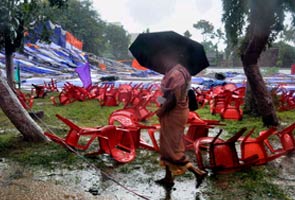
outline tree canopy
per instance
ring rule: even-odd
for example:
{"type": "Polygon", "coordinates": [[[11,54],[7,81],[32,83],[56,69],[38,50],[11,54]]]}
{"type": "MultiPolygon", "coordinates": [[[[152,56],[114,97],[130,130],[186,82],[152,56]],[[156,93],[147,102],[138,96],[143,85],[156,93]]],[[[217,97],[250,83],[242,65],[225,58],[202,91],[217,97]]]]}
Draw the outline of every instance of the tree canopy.
{"type": "Polygon", "coordinates": [[[117,26],[113,24],[108,23],[102,20],[98,12],[92,8],[92,1],[88,0],[68,0],[67,7],[62,9],[52,8],[48,12],[54,22],[62,25],[64,29],[72,33],[84,43],[83,48],[84,51],[93,53],[100,56],[105,56],[110,57],[114,59],[120,59],[128,57],[127,51],[129,43],[129,37],[125,29],[121,26],[117,26]]]}
{"type": "Polygon", "coordinates": [[[237,45],[239,37],[244,36],[239,49],[240,56],[248,82],[247,93],[247,106],[246,113],[253,113],[261,115],[263,121],[266,126],[275,126],[279,123],[271,97],[267,89],[257,63],[262,51],[274,41],[278,35],[283,30],[284,22],[287,13],[291,13],[293,24],[295,24],[295,0],[223,0],[223,21],[225,25],[226,36],[228,41],[231,46],[237,45]]]}
{"type": "Polygon", "coordinates": [[[270,27],[269,32],[269,36],[267,40],[267,44],[271,44],[276,38],[279,32],[283,30],[284,25],[283,23],[286,17],[286,13],[291,13],[293,26],[295,23],[295,0],[232,0],[223,0],[223,15],[222,19],[225,24],[226,37],[229,41],[231,45],[238,45],[238,38],[244,34],[245,29],[247,34],[253,30],[252,26],[261,27],[260,30],[266,27],[270,27]]]}

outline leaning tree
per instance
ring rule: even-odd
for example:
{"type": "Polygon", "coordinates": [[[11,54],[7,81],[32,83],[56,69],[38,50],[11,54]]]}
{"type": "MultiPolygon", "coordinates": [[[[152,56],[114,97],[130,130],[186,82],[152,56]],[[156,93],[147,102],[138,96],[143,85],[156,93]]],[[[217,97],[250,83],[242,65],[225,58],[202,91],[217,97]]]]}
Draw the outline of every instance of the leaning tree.
{"type": "Polygon", "coordinates": [[[245,74],[247,78],[247,92],[246,99],[248,107],[248,112],[257,113],[261,116],[265,126],[277,126],[279,123],[271,96],[267,89],[257,63],[261,54],[276,38],[279,32],[283,30],[284,25],[283,22],[285,21],[287,12],[291,14],[293,21],[292,21],[295,26],[295,0],[223,0],[223,21],[225,24],[226,35],[232,46],[233,45],[237,45],[239,38],[245,30],[245,35],[239,45],[240,56],[245,74]]]}
{"type": "Polygon", "coordinates": [[[53,6],[62,6],[67,0],[50,0],[46,1],[40,0],[0,0],[0,50],[3,48],[5,52],[6,62],[6,81],[0,72],[0,106],[2,110],[23,136],[25,140],[32,141],[47,141],[47,138],[43,134],[41,127],[31,118],[26,110],[22,106],[13,92],[13,65],[12,56],[15,51],[21,47],[25,30],[29,28],[30,22],[35,21],[40,18],[45,18],[40,13],[39,5],[42,3],[41,9],[44,5],[53,6]]]}

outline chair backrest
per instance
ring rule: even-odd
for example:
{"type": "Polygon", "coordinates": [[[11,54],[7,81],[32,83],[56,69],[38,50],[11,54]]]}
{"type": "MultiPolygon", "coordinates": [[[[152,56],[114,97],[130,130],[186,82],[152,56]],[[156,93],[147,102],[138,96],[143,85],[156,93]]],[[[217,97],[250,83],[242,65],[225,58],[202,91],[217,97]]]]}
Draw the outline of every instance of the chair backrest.
{"type": "Polygon", "coordinates": [[[242,128],[230,138],[227,140],[225,141],[228,143],[232,143],[237,141],[244,133],[247,129],[248,128],[244,127],[242,128]]]}
{"type": "Polygon", "coordinates": [[[121,134],[119,136],[119,134],[116,130],[116,126],[112,125],[108,125],[104,126],[99,129],[100,133],[101,136],[104,137],[108,138],[108,141],[101,139],[101,137],[97,137],[99,138],[99,142],[100,148],[104,152],[108,154],[111,154],[111,149],[112,149],[120,142],[121,134]]]}
{"type": "Polygon", "coordinates": [[[222,87],[226,90],[233,91],[237,88],[236,84],[232,83],[227,83],[222,87]]]}
{"type": "Polygon", "coordinates": [[[277,132],[278,137],[279,136],[282,146],[285,151],[290,151],[295,149],[295,141],[293,133],[295,128],[295,123],[292,124],[282,130],[277,132]]]}

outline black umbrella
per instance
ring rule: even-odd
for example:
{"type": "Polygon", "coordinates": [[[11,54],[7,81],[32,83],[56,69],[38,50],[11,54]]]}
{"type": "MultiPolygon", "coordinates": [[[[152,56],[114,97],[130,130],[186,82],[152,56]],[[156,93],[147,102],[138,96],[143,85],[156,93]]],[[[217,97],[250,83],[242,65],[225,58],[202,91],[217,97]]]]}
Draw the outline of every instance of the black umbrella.
{"type": "Polygon", "coordinates": [[[195,75],[210,65],[209,64],[203,46],[197,42],[172,31],[166,31],[162,32],[144,33],[138,35],[138,36],[129,48],[129,49],[133,55],[141,65],[145,67],[163,74],[165,73],[163,65],[165,64],[164,59],[171,58],[176,59],[177,62],[181,64],[187,68],[191,75],[195,75]]]}

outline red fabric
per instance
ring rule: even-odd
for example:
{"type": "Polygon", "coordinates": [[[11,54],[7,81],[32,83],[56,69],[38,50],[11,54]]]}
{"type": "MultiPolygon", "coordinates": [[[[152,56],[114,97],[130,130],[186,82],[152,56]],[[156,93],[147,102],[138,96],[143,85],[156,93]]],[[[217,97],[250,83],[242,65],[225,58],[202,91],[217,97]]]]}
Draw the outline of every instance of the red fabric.
{"type": "Polygon", "coordinates": [[[132,67],[138,70],[141,70],[144,71],[148,69],[139,64],[137,60],[135,59],[133,59],[132,62],[132,67]]]}
{"type": "Polygon", "coordinates": [[[291,75],[295,75],[295,64],[292,64],[291,67],[291,75]]]}
{"type": "Polygon", "coordinates": [[[81,50],[82,50],[83,46],[83,42],[82,42],[72,35],[71,33],[67,32],[66,33],[66,41],[75,47],[81,50]]]}
{"type": "Polygon", "coordinates": [[[182,66],[178,64],[166,73],[161,83],[161,88],[163,92],[171,92],[175,94],[177,102],[175,107],[169,112],[160,117],[161,130],[160,131],[160,150],[161,160],[165,165],[169,166],[171,171],[175,170],[175,166],[184,167],[189,161],[185,154],[185,148],[183,139],[183,135],[188,116],[189,109],[188,111],[187,89],[191,79],[189,72],[182,66]]]}

